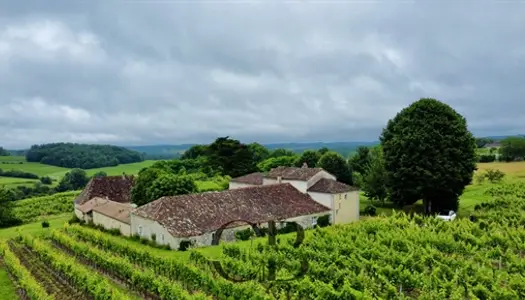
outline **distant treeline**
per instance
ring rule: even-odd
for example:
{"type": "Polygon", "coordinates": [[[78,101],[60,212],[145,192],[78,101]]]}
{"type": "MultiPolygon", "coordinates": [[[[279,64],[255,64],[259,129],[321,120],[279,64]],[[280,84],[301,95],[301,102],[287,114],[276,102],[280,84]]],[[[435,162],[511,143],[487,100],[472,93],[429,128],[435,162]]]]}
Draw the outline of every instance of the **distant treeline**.
{"type": "Polygon", "coordinates": [[[68,168],[90,169],[104,167],[115,166],[122,164],[140,162],[144,160],[143,154],[122,147],[107,145],[75,144],[77,143],[50,143],[52,144],[34,145],[26,152],[26,160],[29,162],[39,162],[45,164],[68,168]]]}
{"type": "Polygon", "coordinates": [[[0,170],[0,176],[8,177],[21,178],[33,179],[37,179],[40,177],[37,175],[32,173],[26,172],[19,170],[11,170],[5,171],[1,169],[0,170]]]}

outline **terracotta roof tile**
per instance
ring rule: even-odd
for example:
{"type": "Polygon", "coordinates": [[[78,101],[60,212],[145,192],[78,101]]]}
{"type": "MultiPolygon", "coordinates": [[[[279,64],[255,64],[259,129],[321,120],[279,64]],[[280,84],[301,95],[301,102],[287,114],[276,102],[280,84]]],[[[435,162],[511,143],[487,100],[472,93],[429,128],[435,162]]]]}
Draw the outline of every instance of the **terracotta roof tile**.
{"type": "Polygon", "coordinates": [[[187,237],[196,236],[216,230],[225,223],[236,220],[245,220],[255,223],[264,223],[270,220],[282,220],[304,215],[308,215],[330,211],[330,209],[314,201],[309,195],[302,193],[288,183],[250,187],[216,192],[164,197],[136,209],[131,214],[160,222],[174,237],[187,237]]]}
{"type": "Polygon", "coordinates": [[[130,225],[130,214],[133,208],[129,203],[120,203],[111,201],[107,201],[106,203],[100,205],[93,208],[93,211],[122,222],[130,225]]]}
{"type": "Polygon", "coordinates": [[[81,205],[93,198],[98,197],[122,203],[131,203],[131,189],[134,183],[134,176],[106,176],[104,177],[95,177],[90,180],[84,189],[74,201],[74,204],[81,205]]]}
{"type": "Polygon", "coordinates": [[[303,168],[295,167],[278,167],[270,170],[266,176],[266,177],[271,178],[276,178],[281,177],[282,179],[307,181],[308,180],[324,169],[320,168],[315,168],[301,167],[303,168]]]}
{"type": "Polygon", "coordinates": [[[263,180],[264,174],[259,172],[255,172],[257,173],[253,173],[231,179],[230,181],[232,182],[249,184],[256,185],[261,185],[263,184],[263,180]]]}
{"type": "Polygon", "coordinates": [[[357,188],[332,179],[330,179],[322,178],[309,188],[308,191],[309,192],[327,193],[334,194],[349,192],[358,190],[357,188]]]}
{"type": "Polygon", "coordinates": [[[88,213],[92,211],[93,209],[94,208],[100,205],[102,205],[108,202],[109,200],[102,198],[98,197],[94,197],[96,198],[93,198],[76,207],[77,209],[84,213],[88,213]]]}

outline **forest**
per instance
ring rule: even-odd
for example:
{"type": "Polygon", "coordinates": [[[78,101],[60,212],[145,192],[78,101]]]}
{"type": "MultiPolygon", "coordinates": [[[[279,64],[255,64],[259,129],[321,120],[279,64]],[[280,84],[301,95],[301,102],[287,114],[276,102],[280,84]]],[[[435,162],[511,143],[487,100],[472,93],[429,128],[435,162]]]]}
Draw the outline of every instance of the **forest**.
{"type": "Polygon", "coordinates": [[[37,162],[50,165],[69,168],[91,169],[95,168],[112,166],[143,161],[144,157],[141,153],[121,147],[110,145],[79,144],[75,143],[49,143],[51,144],[33,145],[26,153],[26,160],[29,162],[37,162]]]}

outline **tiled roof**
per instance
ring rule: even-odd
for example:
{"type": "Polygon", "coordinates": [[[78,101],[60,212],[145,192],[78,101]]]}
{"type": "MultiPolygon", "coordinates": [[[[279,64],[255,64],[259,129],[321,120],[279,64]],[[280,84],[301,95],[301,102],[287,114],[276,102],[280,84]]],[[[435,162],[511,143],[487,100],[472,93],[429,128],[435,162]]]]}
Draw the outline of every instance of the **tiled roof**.
{"type": "Polygon", "coordinates": [[[75,205],[81,205],[93,198],[98,197],[121,203],[131,203],[131,189],[134,183],[134,176],[106,176],[104,177],[95,177],[90,180],[84,189],[74,201],[75,205]]]}
{"type": "Polygon", "coordinates": [[[114,219],[127,224],[130,224],[130,214],[133,208],[129,203],[123,204],[125,203],[120,203],[111,201],[107,201],[106,203],[100,205],[93,208],[93,211],[114,219]]]}
{"type": "Polygon", "coordinates": [[[263,179],[264,175],[263,173],[255,172],[257,173],[253,173],[231,179],[230,181],[232,182],[249,184],[256,185],[262,185],[263,183],[263,179]]]}
{"type": "Polygon", "coordinates": [[[271,178],[275,178],[281,177],[282,179],[307,181],[308,180],[324,169],[320,168],[315,168],[301,167],[303,168],[295,167],[278,167],[270,170],[266,177],[271,178]]]}
{"type": "Polygon", "coordinates": [[[332,179],[322,178],[309,188],[308,191],[309,192],[327,193],[334,194],[343,193],[357,190],[358,189],[354,187],[332,179]]]}
{"type": "Polygon", "coordinates": [[[102,205],[108,202],[109,200],[98,197],[94,197],[96,198],[93,198],[76,207],[77,209],[84,213],[88,213],[92,211],[93,209],[94,208],[100,205],[102,205]]]}
{"type": "Polygon", "coordinates": [[[159,222],[175,237],[187,237],[196,236],[216,230],[224,224],[236,220],[244,220],[254,223],[264,223],[270,220],[282,220],[300,216],[331,211],[330,209],[314,201],[309,195],[302,193],[288,183],[249,187],[218,192],[213,192],[166,197],[161,198],[134,210],[132,214],[159,222]]]}

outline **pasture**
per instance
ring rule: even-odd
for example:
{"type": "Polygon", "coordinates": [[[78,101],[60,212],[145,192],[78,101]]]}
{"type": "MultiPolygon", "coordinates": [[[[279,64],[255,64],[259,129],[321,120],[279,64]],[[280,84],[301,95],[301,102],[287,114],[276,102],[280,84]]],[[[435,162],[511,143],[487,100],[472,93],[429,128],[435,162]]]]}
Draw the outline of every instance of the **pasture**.
{"type": "MultiPolygon", "coordinates": [[[[35,174],[41,177],[44,176],[48,176],[56,180],[55,183],[63,177],[70,169],[32,162],[26,162],[24,156],[0,156],[0,169],[9,170],[11,169],[18,170],[35,174]]],[[[86,170],[87,175],[91,176],[101,171],[105,172],[110,176],[126,174],[131,175],[137,174],[143,168],[148,167],[154,164],[155,160],[147,160],[139,163],[124,164],[112,167],[105,167],[86,170]]],[[[0,185],[4,185],[8,187],[14,187],[24,185],[32,185],[40,180],[32,179],[5,177],[0,176],[0,185]]]]}
{"type": "MultiPolygon", "coordinates": [[[[468,216],[476,204],[490,199],[490,197],[485,194],[486,190],[493,186],[525,180],[525,162],[512,162],[508,163],[504,162],[494,162],[490,163],[478,163],[478,170],[475,172],[472,184],[468,185],[460,198],[460,206],[458,212],[458,216],[468,216]],[[505,173],[505,177],[501,183],[491,183],[486,181],[482,183],[477,183],[475,179],[476,175],[490,169],[499,170],[505,173]]],[[[377,214],[390,215],[396,209],[393,204],[387,203],[382,207],[377,207],[377,214]]],[[[406,212],[415,211],[419,212],[422,211],[422,201],[418,201],[413,205],[409,205],[402,208],[406,212]]],[[[361,192],[360,199],[360,210],[363,212],[366,207],[370,204],[378,205],[376,203],[367,199],[365,195],[361,192]]]]}

